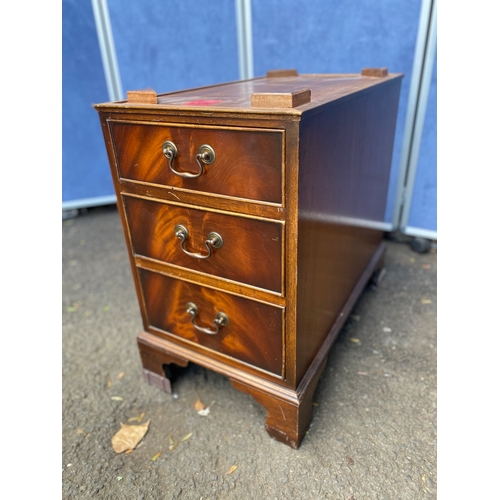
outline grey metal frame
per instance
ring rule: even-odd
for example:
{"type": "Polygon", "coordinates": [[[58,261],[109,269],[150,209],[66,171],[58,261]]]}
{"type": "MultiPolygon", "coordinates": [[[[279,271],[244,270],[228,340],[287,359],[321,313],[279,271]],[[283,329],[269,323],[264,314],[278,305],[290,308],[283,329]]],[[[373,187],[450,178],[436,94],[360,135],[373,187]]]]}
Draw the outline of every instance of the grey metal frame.
{"type": "Polygon", "coordinates": [[[107,3],[107,0],[92,0],[92,5],[100,49],[108,92],[110,101],[118,101],[123,99],[123,92],[118,64],[115,50],[114,41],[107,3]]]}
{"type": "Polygon", "coordinates": [[[237,31],[238,54],[239,70],[239,79],[244,80],[249,79],[254,77],[253,58],[252,16],[251,15],[251,0],[235,0],[236,25],[237,31]]]}
{"type": "Polygon", "coordinates": [[[62,208],[63,212],[76,209],[115,204],[117,200],[116,195],[107,195],[109,196],[104,196],[88,198],[83,198],[75,200],[65,201],[62,202],[62,208]]]}
{"type": "Polygon", "coordinates": [[[423,0],[422,2],[410,90],[402,149],[400,166],[393,218],[393,227],[405,235],[437,240],[437,231],[407,226],[410,213],[421,142],[436,51],[437,30],[436,13],[437,0],[423,0]]]}
{"type": "MultiPolygon", "coordinates": [[[[118,65],[116,55],[108,8],[106,0],[92,0],[92,6],[104,72],[108,95],[110,101],[117,101],[123,99],[123,93],[118,65]]],[[[73,200],[62,202],[62,208],[63,212],[83,208],[112,204],[116,203],[116,195],[111,195],[107,196],[103,196],[73,200]]]]}

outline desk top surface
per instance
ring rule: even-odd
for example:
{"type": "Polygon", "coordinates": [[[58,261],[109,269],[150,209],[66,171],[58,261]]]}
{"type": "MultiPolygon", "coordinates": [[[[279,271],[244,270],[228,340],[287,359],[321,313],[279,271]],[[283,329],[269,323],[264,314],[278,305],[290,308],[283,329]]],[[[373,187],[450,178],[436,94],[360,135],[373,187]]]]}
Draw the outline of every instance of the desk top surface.
{"type": "Polygon", "coordinates": [[[333,101],[342,100],[357,93],[368,90],[376,86],[398,78],[402,78],[402,74],[390,73],[383,77],[366,76],[359,74],[302,74],[295,76],[278,76],[257,78],[161,94],[157,95],[157,104],[122,101],[95,105],[96,109],[110,108],[136,108],[140,109],[149,108],[200,111],[251,113],[273,113],[298,115],[333,101]],[[253,107],[251,103],[251,95],[257,93],[271,93],[276,94],[298,92],[305,89],[311,90],[310,102],[291,108],[277,108],[253,107]]]}

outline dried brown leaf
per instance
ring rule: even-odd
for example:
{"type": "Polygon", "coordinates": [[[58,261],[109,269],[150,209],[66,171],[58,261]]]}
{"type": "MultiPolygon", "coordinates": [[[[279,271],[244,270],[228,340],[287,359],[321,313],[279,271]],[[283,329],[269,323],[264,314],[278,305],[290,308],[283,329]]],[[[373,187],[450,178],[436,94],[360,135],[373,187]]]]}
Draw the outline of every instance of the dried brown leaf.
{"type": "Polygon", "coordinates": [[[134,449],[147,433],[150,421],[140,425],[129,425],[121,423],[121,429],[112,437],[112,444],[113,448],[116,453],[121,453],[125,451],[134,449]]]}
{"type": "Polygon", "coordinates": [[[197,399],[194,403],[194,409],[197,411],[203,410],[207,407],[206,406],[200,399],[197,399]]]}

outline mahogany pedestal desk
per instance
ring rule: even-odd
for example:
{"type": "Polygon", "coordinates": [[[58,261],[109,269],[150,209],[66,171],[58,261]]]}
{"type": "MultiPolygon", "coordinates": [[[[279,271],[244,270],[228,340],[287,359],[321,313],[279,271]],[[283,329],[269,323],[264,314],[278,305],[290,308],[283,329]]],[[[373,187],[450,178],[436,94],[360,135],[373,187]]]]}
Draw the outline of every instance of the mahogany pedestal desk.
{"type": "Polygon", "coordinates": [[[266,77],[159,95],[152,90],[128,92],[127,101],[95,105],[100,117],[144,327],[137,340],[146,381],[169,391],[172,365],[185,366],[192,362],[228,376],[235,388],[248,393],[267,409],[266,430],[273,438],[298,448],[311,419],[312,397],[330,349],[362,290],[382,265],[384,251],[383,226],[402,74],[388,74],[384,67],[347,75],[300,75],[294,70],[271,70],[266,77]]]}

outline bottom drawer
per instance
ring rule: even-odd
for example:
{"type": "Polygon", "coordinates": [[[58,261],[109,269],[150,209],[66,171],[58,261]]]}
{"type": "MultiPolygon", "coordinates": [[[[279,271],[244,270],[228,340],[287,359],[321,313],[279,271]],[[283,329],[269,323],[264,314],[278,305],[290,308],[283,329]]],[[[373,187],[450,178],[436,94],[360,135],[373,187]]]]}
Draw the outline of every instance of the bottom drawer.
{"type": "Polygon", "coordinates": [[[146,307],[147,324],[145,328],[152,327],[202,346],[212,352],[225,355],[250,364],[277,375],[282,376],[282,343],[283,309],[176,279],[155,272],[139,269],[139,274],[146,307]],[[223,313],[228,318],[228,324],[219,326],[214,321],[219,313],[223,313]]]}

